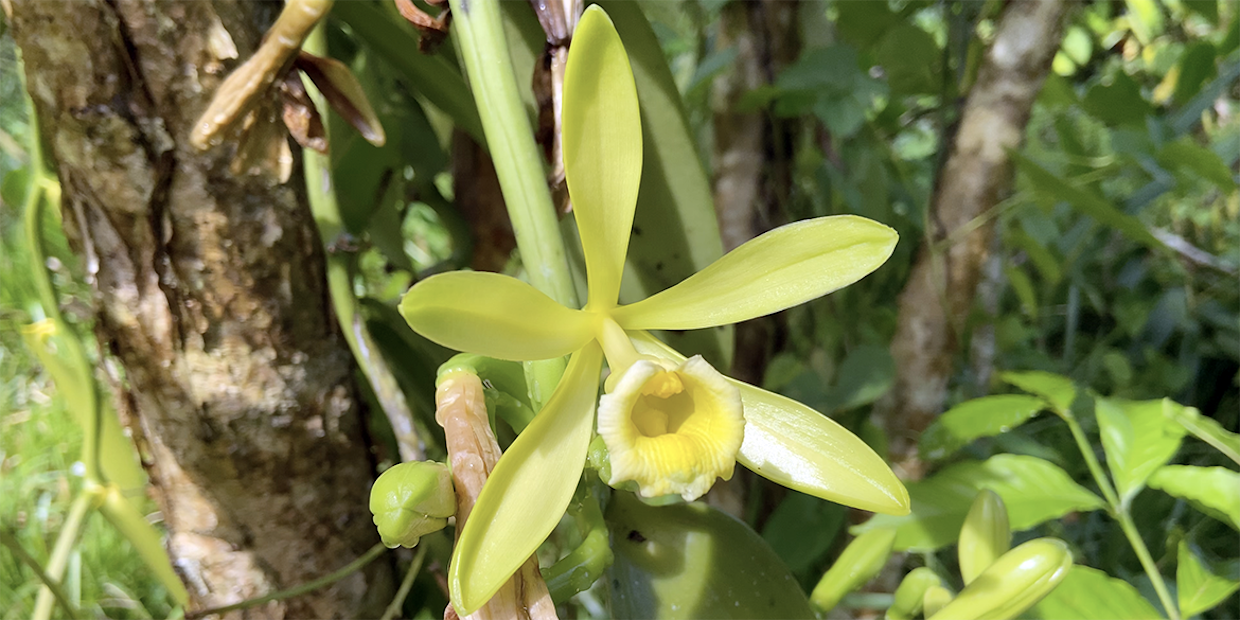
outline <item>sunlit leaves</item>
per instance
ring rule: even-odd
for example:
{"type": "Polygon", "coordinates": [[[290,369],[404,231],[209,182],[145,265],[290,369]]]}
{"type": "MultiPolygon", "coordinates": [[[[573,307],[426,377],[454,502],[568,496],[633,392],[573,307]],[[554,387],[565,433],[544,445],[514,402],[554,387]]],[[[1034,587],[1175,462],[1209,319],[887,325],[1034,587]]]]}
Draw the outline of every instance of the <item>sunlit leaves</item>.
{"type": "Polygon", "coordinates": [[[1044,620],[1106,620],[1120,618],[1131,620],[1158,620],[1163,618],[1146,599],[1131,585],[1123,580],[1110,577],[1103,571],[1079,565],[1072,568],[1064,581],[1049,595],[1032,608],[1031,615],[1044,620]]]}
{"type": "Polygon", "coordinates": [[[1232,560],[1226,568],[1227,575],[1218,575],[1196,555],[1186,541],[1181,541],[1179,546],[1176,576],[1178,603],[1181,612],[1185,617],[1194,616],[1219,604],[1240,587],[1240,561],[1232,560]]]}
{"type": "Polygon", "coordinates": [[[1163,413],[1165,407],[1180,407],[1168,400],[1144,401],[1140,402],[1098,398],[1095,409],[1100,429],[1101,441],[1105,451],[1109,468],[1122,502],[1126,504],[1143,486],[1151,474],[1169,460],[1177,451],[1184,433],[1183,427],[1169,421],[1163,413]]]}
{"type": "Polygon", "coordinates": [[[1006,432],[1025,422],[1047,406],[1039,397],[1024,395],[995,395],[970,400],[954,407],[943,414],[925,431],[920,440],[920,450],[923,457],[933,460],[945,458],[977,438],[991,436],[1006,432]]]}
{"type": "Polygon", "coordinates": [[[1200,510],[1228,524],[1235,529],[1240,530],[1240,473],[1221,467],[1205,467],[1169,465],[1155,471],[1148,481],[1149,487],[1161,490],[1173,496],[1187,500],[1200,510]]]}

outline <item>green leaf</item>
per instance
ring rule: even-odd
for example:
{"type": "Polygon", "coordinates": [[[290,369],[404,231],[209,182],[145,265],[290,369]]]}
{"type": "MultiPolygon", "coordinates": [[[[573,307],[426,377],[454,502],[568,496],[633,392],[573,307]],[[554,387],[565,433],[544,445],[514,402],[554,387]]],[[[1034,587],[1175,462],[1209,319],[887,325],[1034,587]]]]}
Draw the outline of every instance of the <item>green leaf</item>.
{"type": "Polygon", "coordinates": [[[611,570],[611,614],[618,619],[745,618],[814,618],[806,597],[793,576],[763,540],[743,523],[702,503],[677,504],[663,507],[647,506],[627,492],[616,492],[606,513],[616,559],[611,570]]]}
{"type": "Polygon", "coordinates": [[[1093,116],[1111,125],[1125,125],[1142,126],[1146,116],[1151,112],[1149,104],[1141,95],[1140,88],[1134,80],[1122,71],[1115,71],[1090,88],[1081,103],[1082,107],[1093,116]]]}
{"type": "Polygon", "coordinates": [[[1003,270],[1009,283],[1016,294],[1025,315],[1037,321],[1039,310],[1037,296],[1030,278],[1023,270],[1015,267],[1008,267],[1003,270]]]}
{"type": "MultiPolygon", "coordinates": [[[[676,85],[659,41],[637,3],[625,1],[608,1],[599,3],[608,11],[628,53],[642,113],[642,173],[627,260],[632,271],[622,280],[620,297],[623,303],[644,299],[685,279],[718,259],[723,253],[710,181],[697,150],[696,136],[690,126],[676,85]]],[[[688,355],[701,354],[717,368],[730,367],[733,343],[731,326],[720,329],[667,334],[669,344],[688,355]]]]}
{"type": "Polygon", "coordinates": [[[953,465],[922,481],[909,483],[907,487],[912,501],[912,513],[905,516],[879,515],[852,529],[854,533],[876,528],[896,527],[897,531],[895,550],[930,551],[955,542],[976,494],[983,489],[990,489],[1001,497],[1008,510],[1012,531],[1021,531],[1071,512],[1095,510],[1104,507],[1103,500],[1074,482],[1061,468],[1047,461],[1029,456],[1000,454],[984,462],[968,461],[953,465]]]}
{"type": "Polygon", "coordinates": [[[1187,171],[1209,181],[1224,192],[1230,192],[1236,188],[1236,184],[1228,167],[1213,151],[1200,145],[1190,136],[1183,136],[1176,141],[1167,143],[1158,153],[1158,160],[1165,169],[1177,171],[1187,171]]]}
{"type": "MultiPolygon", "coordinates": [[[[1231,576],[1221,576],[1211,571],[1193,551],[1185,540],[1179,543],[1176,580],[1178,603],[1182,615],[1186,617],[1193,616],[1212,608],[1222,602],[1233,592],[1240,588],[1240,580],[1236,580],[1235,569],[1231,576]]],[[[1240,567],[1234,560],[1231,568],[1240,567]]]]}
{"type": "Polygon", "coordinates": [[[1022,424],[1048,406],[1041,398],[1025,395],[997,395],[978,398],[957,405],[940,416],[920,437],[920,453],[925,459],[940,460],[949,456],[975,439],[991,436],[1006,432],[1022,424]]]}
{"type": "Polygon", "coordinates": [[[770,515],[762,530],[762,536],[793,573],[800,577],[804,575],[827,554],[842,528],[847,511],[843,506],[791,490],[770,515]]]}
{"type": "Polygon", "coordinates": [[[1219,21],[1219,0],[1183,0],[1184,6],[1191,11],[1196,13],[1204,17],[1213,24],[1217,25],[1219,21]]]}
{"type": "Polygon", "coordinates": [[[1177,406],[1169,400],[1133,401],[1097,398],[1095,410],[1100,429],[1101,439],[1111,474],[1123,504],[1127,504],[1143,486],[1152,473],[1167,462],[1175,454],[1185,433],[1184,429],[1168,420],[1164,414],[1164,408],[1177,406]]]}
{"type": "Polygon", "coordinates": [[[1132,240],[1158,251],[1164,251],[1164,245],[1154,237],[1140,220],[1124,213],[1113,204],[1092,191],[1074,186],[1066,180],[1053,174],[1019,153],[1013,153],[1013,157],[1018,167],[1033,185],[1036,191],[1051,198],[1064,201],[1103,225],[1117,230],[1132,240]]]}
{"type": "Polygon", "coordinates": [[[1147,600],[1131,585],[1125,581],[1113,578],[1102,571],[1078,565],[1073,567],[1063,582],[1045,598],[1032,608],[1030,615],[1045,620],[1113,620],[1121,618],[1128,620],[1160,620],[1161,616],[1147,600]]]}
{"type": "Polygon", "coordinates": [[[1069,414],[1073,402],[1076,396],[1076,388],[1071,380],[1063,376],[1041,371],[1027,371],[1023,372],[1006,372],[999,375],[1002,380],[1024,391],[1040,396],[1052,405],[1054,411],[1062,416],[1069,414]]]}
{"type": "Polygon", "coordinates": [[[840,411],[852,409],[873,403],[887,393],[894,383],[895,377],[895,364],[888,347],[875,345],[861,345],[850,351],[838,368],[834,384],[825,396],[824,403],[828,411],[840,411]]]}
{"type": "Polygon", "coordinates": [[[609,17],[601,8],[591,7],[583,15],[575,31],[566,66],[563,90],[563,157],[565,174],[584,253],[589,285],[589,304],[602,309],[612,307],[617,301],[643,166],[641,122],[636,88],[626,51],[609,17]]]}
{"type": "Polygon", "coordinates": [[[1179,65],[1179,74],[1176,82],[1173,100],[1178,105],[1182,105],[1188,101],[1200,91],[1203,84],[1215,75],[1216,71],[1215,61],[1216,51],[1213,45],[1207,41],[1197,41],[1188,45],[1179,65]]]}
{"type": "Polygon", "coordinates": [[[1204,467],[1173,465],[1168,465],[1156,471],[1149,479],[1149,486],[1188,501],[1201,511],[1228,524],[1235,529],[1240,530],[1240,474],[1222,467],[1204,467]]]}
{"type": "Polygon", "coordinates": [[[900,16],[890,10],[887,2],[841,2],[835,5],[838,15],[836,26],[843,38],[851,44],[859,48],[868,48],[880,39],[887,29],[901,21],[900,16]]]}
{"type": "Polygon", "coordinates": [[[1190,407],[1172,407],[1163,411],[1170,418],[1185,427],[1187,431],[1199,439],[1209,444],[1240,465],[1240,435],[1226,430],[1217,420],[1201,414],[1197,409],[1190,407]]]}
{"type": "Polygon", "coordinates": [[[942,90],[941,65],[942,52],[931,35],[924,30],[909,22],[904,22],[889,30],[882,39],[876,52],[878,61],[884,68],[893,94],[907,95],[926,94],[937,94],[942,90]]]}

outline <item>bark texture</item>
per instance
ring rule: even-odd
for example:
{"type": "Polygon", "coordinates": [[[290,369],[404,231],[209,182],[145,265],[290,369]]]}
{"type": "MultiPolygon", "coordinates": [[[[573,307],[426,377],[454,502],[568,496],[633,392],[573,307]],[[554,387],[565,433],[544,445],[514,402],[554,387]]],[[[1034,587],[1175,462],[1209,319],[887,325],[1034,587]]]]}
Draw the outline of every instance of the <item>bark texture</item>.
{"type": "MultiPolygon", "coordinates": [[[[170,535],[166,545],[191,594],[193,607],[218,606],[287,587],[334,570],[378,541],[366,504],[373,473],[351,379],[351,358],[327,306],[321,250],[297,177],[289,185],[259,176],[237,177],[228,173],[230,147],[199,154],[189,144],[190,128],[229,69],[250,54],[281,5],[222,0],[217,2],[82,0],[75,2],[19,2],[14,4],[12,30],[25,59],[29,87],[62,185],[64,221],[72,243],[84,255],[98,306],[97,336],[121,363],[127,383],[119,401],[135,410],[151,459],[149,469],[170,535]]],[[[297,599],[232,614],[252,618],[336,618],[378,615],[391,592],[390,566],[379,561],[329,587],[297,599]]]]}
{"type": "Polygon", "coordinates": [[[877,409],[879,420],[890,438],[891,458],[896,471],[907,479],[920,478],[923,472],[916,455],[916,440],[943,407],[948,380],[953,373],[957,351],[962,347],[982,268],[986,262],[993,233],[993,220],[974,225],[1010,189],[1012,172],[1008,150],[1019,146],[1035,99],[1060,44],[1063,18],[1068,4],[1063,0],[1035,0],[1008,3],[966,102],[951,153],[937,180],[925,239],[900,300],[899,326],[891,347],[893,358],[900,361],[894,390],[877,409]]]}

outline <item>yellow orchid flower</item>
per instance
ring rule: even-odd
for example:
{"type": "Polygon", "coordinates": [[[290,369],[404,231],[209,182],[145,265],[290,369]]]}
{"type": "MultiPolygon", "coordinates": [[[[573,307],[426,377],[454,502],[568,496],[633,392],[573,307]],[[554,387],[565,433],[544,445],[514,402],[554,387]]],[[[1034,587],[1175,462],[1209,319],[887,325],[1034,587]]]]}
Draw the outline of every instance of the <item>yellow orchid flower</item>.
{"type": "Polygon", "coordinates": [[[898,237],[890,228],[858,216],[832,216],[797,222],[769,232],[741,246],[679,284],[639,302],[620,306],[618,296],[642,167],[641,123],[636,90],[625,50],[606,12],[592,5],[579,22],[569,54],[564,87],[563,148],[566,177],[586,263],[588,300],[581,310],[564,307],[521,280],[493,273],[455,272],[433,276],[412,287],[399,309],[415,332],[449,348],[505,360],[528,361],[571,355],[566,371],[545,407],[504,453],[485,486],[455,548],[449,575],[452,602],[462,616],[482,606],[539,546],[557,525],[580,479],[591,437],[604,355],[612,374],[600,411],[599,430],[612,456],[612,484],[635,480],[644,496],[675,492],[689,499],[705,492],[717,477],[729,477],[736,461],[774,482],[819,497],[876,512],[908,514],[908,493],[880,457],[850,432],[808,406],[722,376],[699,357],[688,360],[644,331],[702,329],[764,316],[819,297],[861,279],[888,259],[898,237]]]}

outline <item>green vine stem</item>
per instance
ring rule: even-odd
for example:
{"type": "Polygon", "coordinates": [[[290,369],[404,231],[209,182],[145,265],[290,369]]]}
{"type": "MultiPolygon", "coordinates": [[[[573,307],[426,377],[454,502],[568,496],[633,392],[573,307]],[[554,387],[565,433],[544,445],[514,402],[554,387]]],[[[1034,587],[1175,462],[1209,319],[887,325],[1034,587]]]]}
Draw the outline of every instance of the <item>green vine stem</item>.
{"type": "MultiPolygon", "coordinates": [[[[413,414],[396,379],[385,362],[361,315],[359,303],[353,291],[352,255],[332,250],[335,243],[345,235],[346,231],[334,188],[329,155],[324,155],[310,149],[302,149],[308,201],[326,256],[326,274],[330,298],[342,332],[358,364],[379,401],[395,435],[402,461],[416,461],[425,459],[422,439],[415,429],[413,414]]],[[[326,37],[321,23],[304,42],[303,49],[311,54],[322,55],[326,52],[326,37]]],[[[320,114],[326,116],[328,108],[321,93],[310,83],[306,87],[320,114]]]]}
{"type": "Polygon", "coordinates": [[[384,553],[388,549],[381,543],[377,543],[364,554],[338,570],[324,576],[298,586],[275,592],[259,597],[224,606],[194,611],[186,615],[186,619],[193,620],[211,615],[221,615],[228,612],[251,608],[271,602],[297,597],[333,583],[363,568],[372,561],[384,553]]]}
{"type": "Polygon", "coordinates": [[[1132,521],[1127,505],[1121,501],[1109,478],[1104,472],[1091,446],[1082,429],[1071,412],[1056,408],[1055,412],[1065,421],[1090,472],[1107,502],[1111,516],[1116,519],[1138,558],[1170,620],[1180,620],[1179,610],[1167,587],[1164,578],[1157,568],[1148,549],[1132,521]]]}
{"type": "Polygon", "coordinates": [[[399,615],[404,602],[413,584],[416,577],[420,572],[426,553],[427,545],[420,545],[417,552],[406,573],[400,585],[396,594],[379,620],[391,620],[399,615]]]}
{"type": "Polygon", "coordinates": [[[583,540],[574,550],[551,566],[542,570],[551,598],[557,603],[565,602],[573,596],[590,588],[603,574],[612,563],[613,557],[607,528],[597,499],[593,493],[586,492],[580,500],[572,505],[569,510],[576,513],[578,523],[583,534],[583,540]]]}
{"type": "MultiPolygon", "coordinates": [[[[497,0],[449,0],[453,17],[454,40],[458,46],[475,99],[527,276],[534,287],[565,306],[579,307],[544,169],[543,159],[534,140],[530,122],[521,99],[506,41],[497,0]]],[[[549,398],[565,368],[563,358],[526,363],[527,380],[535,411],[549,398]]]]}
{"type": "Polygon", "coordinates": [[[34,572],[45,588],[49,590],[54,599],[62,608],[67,616],[74,620],[79,617],[74,608],[64,593],[58,581],[47,574],[33,557],[28,554],[17,539],[9,531],[0,529],[0,543],[9,548],[13,555],[25,564],[34,572]]]}
{"type": "Polygon", "coordinates": [[[37,596],[33,616],[33,620],[48,620],[58,597],[47,584],[49,580],[59,583],[64,572],[73,549],[85,523],[85,519],[98,500],[100,495],[92,489],[83,489],[74,500],[61,530],[54,545],[52,553],[44,571],[46,579],[37,596]]]}

